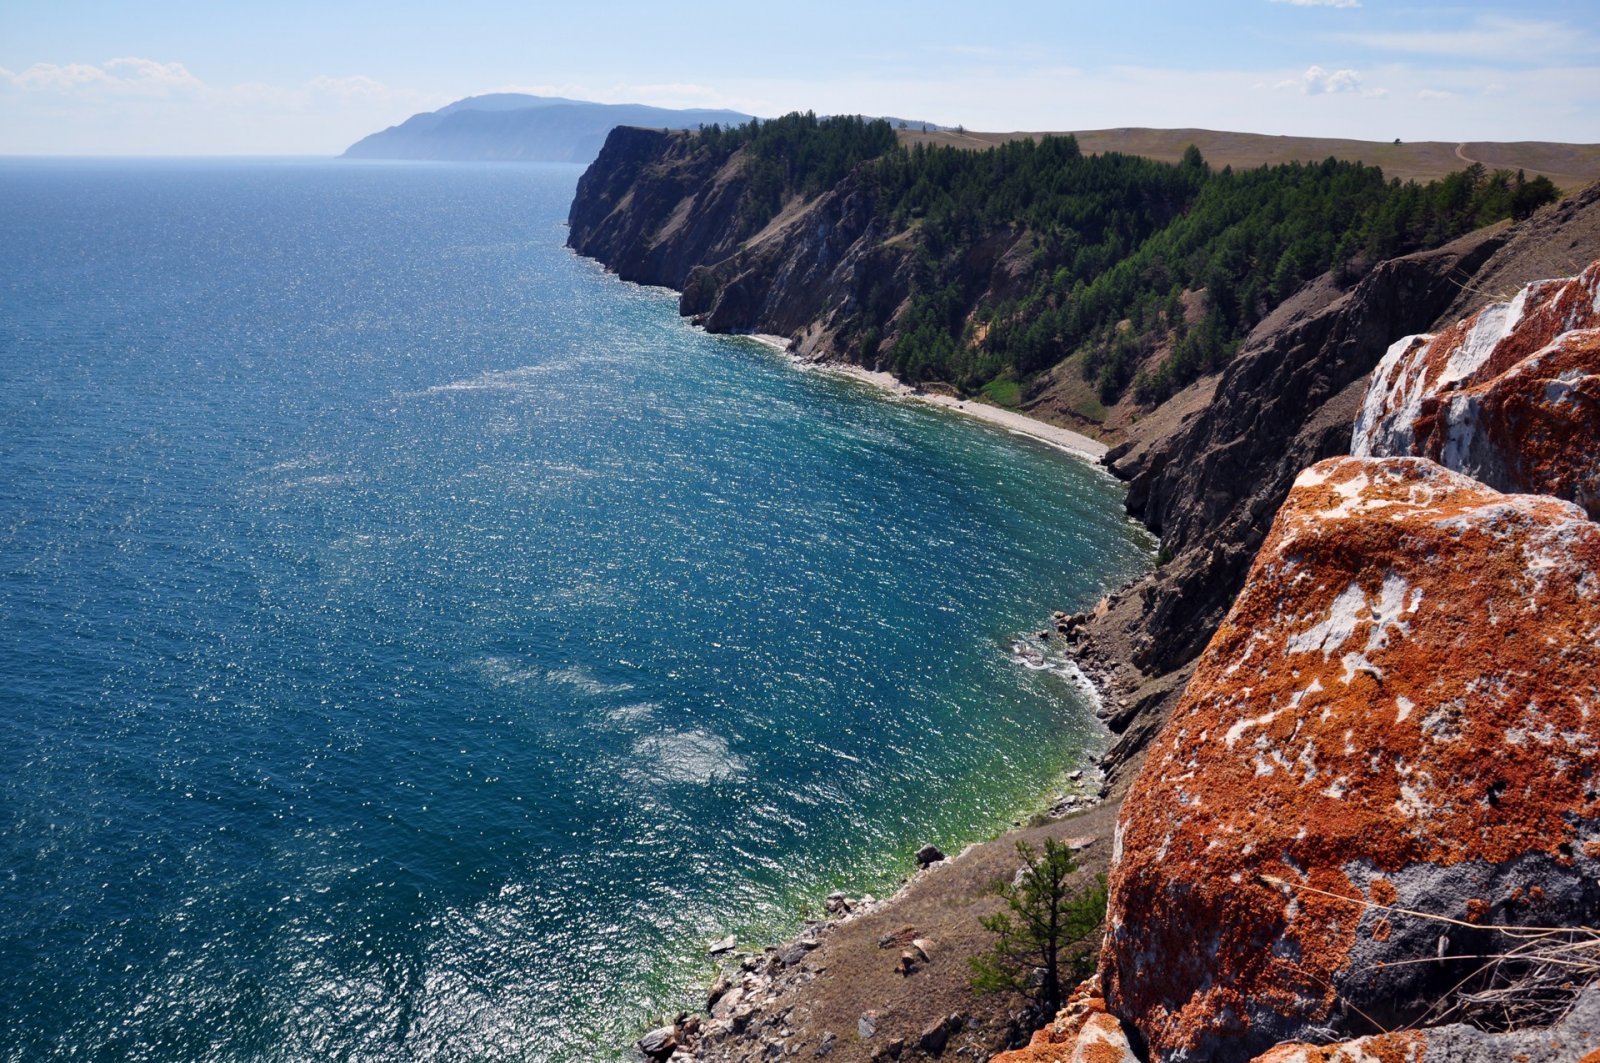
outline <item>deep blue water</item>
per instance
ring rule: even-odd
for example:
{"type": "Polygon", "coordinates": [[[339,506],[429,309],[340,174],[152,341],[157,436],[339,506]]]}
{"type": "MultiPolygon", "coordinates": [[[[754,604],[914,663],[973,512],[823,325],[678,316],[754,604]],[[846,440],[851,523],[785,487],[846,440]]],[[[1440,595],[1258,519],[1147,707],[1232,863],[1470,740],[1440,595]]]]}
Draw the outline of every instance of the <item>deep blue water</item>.
{"type": "Polygon", "coordinates": [[[644,1023],[689,1001],[708,972],[704,943],[727,932],[770,941],[831,889],[888,892],[922,841],[952,846],[992,832],[1088,755],[1100,738],[1068,678],[1019,666],[1009,648],[1055,609],[1080,607],[1148,562],[1149,542],[1123,519],[1116,485],[1067,457],[939,412],[889,403],[743,340],[705,336],[678,319],[672,294],[623,284],[561,248],[576,168],[257,162],[10,162],[0,164],[0,1059],[197,1060],[609,1058],[644,1023]]]}

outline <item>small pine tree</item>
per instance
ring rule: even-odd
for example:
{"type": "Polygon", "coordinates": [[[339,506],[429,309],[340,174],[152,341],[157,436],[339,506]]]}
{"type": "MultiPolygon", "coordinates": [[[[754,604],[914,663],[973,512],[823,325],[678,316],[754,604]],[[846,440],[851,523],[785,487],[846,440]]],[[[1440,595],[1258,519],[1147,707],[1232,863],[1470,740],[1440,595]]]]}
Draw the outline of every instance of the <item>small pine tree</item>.
{"type": "Polygon", "coordinates": [[[1082,889],[1073,889],[1070,880],[1078,868],[1070,847],[1046,838],[1042,854],[1020,840],[1016,848],[1025,863],[1017,879],[996,888],[1007,907],[980,922],[997,936],[992,950],[971,958],[973,988],[983,991],[1016,991],[1031,999],[1042,1016],[1053,1016],[1062,1005],[1065,987],[1087,976],[1094,968],[1108,899],[1104,874],[1082,889]]]}

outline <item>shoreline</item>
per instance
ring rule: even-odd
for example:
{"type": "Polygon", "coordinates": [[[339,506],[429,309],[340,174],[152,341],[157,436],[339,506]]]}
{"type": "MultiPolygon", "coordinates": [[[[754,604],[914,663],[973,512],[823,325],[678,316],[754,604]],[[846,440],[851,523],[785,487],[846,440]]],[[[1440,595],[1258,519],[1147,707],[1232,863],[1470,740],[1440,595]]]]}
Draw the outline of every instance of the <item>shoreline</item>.
{"type": "MultiPolygon", "coordinates": [[[[914,866],[886,896],[854,899],[837,890],[826,899],[821,917],[804,917],[792,936],[749,949],[711,955],[717,970],[703,1011],[684,1014],[652,1035],[671,1034],[696,1063],[728,1063],[806,1044],[805,1055],[837,1054],[842,1063],[861,1063],[899,1055],[899,1045],[916,1046],[943,1014],[952,1045],[960,1039],[962,1052],[981,1059],[1022,1040],[1031,1029],[1026,1007],[1004,996],[974,994],[966,961],[986,949],[989,939],[979,917],[999,909],[992,882],[1015,873],[1017,842],[1054,837],[1078,852],[1082,882],[1107,871],[1121,795],[1108,792],[1102,750],[1086,765],[1066,765],[1036,803],[995,836],[966,841],[956,852],[927,866],[914,866]],[[912,1004],[905,992],[918,982],[927,1003],[912,1004]],[[907,973],[891,967],[898,955],[907,973]]],[[[786,354],[798,370],[830,373],[865,385],[883,398],[918,402],[970,417],[1053,447],[1111,475],[1100,461],[1109,447],[1078,433],[997,407],[914,390],[891,375],[844,363],[798,358],[782,336],[735,334],[786,354]]],[[[1096,652],[1060,652],[1053,643],[1048,658],[1085,695],[1094,724],[1109,738],[1106,708],[1115,691],[1118,662],[1096,652]]]]}
{"type": "Polygon", "coordinates": [[[1110,448],[1105,444],[1070,429],[1048,423],[1021,413],[973,400],[963,400],[947,395],[922,391],[904,383],[890,373],[871,370],[845,362],[803,359],[791,354],[789,341],[781,336],[755,333],[736,334],[788,355],[797,367],[806,371],[818,371],[850,379],[867,385],[892,398],[915,402],[951,411],[1035,440],[1099,466],[1110,448]]]}

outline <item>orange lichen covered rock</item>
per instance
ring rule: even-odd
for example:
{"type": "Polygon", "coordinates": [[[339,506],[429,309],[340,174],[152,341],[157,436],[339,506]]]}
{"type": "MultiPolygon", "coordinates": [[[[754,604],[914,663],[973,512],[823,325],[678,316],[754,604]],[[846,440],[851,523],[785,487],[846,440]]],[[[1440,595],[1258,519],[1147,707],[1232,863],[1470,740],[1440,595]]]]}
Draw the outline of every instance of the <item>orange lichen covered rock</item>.
{"type": "Polygon", "coordinates": [[[1257,1057],[1250,1063],[1422,1063],[1425,1057],[1426,1037],[1422,1033],[1403,1032],[1373,1036],[1326,1046],[1316,1046],[1305,1044],[1287,1044],[1278,1046],[1257,1057]]]}
{"type": "Polygon", "coordinates": [[[1600,528],[1572,504],[1548,497],[1505,495],[1427,460],[1335,458],[1304,471],[1278,515],[1239,598],[1198,663],[1196,673],[1124,804],[1118,835],[1102,975],[1111,1011],[1140,1031],[1154,1059],[1239,1061],[1287,1040],[1331,1040],[1374,1031],[1364,1015],[1390,1029],[1405,1025],[1475,967],[1462,957],[1493,949],[1492,933],[1409,916],[1408,908],[1479,924],[1559,922],[1600,905],[1600,759],[1600,528]]]}
{"type": "Polygon", "coordinates": [[[1399,340],[1378,365],[1352,435],[1352,453],[1358,456],[1423,456],[1503,490],[1557,495],[1582,505],[1592,518],[1600,518],[1600,261],[1575,278],[1536,282],[1509,303],[1491,305],[1442,333],[1399,340]]]}
{"type": "Polygon", "coordinates": [[[1027,1047],[991,1056],[991,1063],[1139,1063],[1118,1020],[1106,1011],[1105,1002],[1100,994],[1098,978],[1094,977],[1080,984],[1051,1023],[1035,1033],[1027,1047]]]}

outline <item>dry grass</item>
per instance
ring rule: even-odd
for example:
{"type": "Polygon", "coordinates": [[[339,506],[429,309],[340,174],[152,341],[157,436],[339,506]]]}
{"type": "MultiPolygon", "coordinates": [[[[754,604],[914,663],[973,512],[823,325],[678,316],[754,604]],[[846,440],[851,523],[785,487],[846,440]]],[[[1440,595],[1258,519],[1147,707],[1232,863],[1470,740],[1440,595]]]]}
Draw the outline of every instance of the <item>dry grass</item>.
{"type": "MultiPolygon", "coordinates": [[[[1230,165],[1238,169],[1295,161],[1316,162],[1332,157],[1380,166],[1388,177],[1424,181],[1441,177],[1476,160],[1491,169],[1524,169],[1529,175],[1544,174],[1566,193],[1600,180],[1600,144],[1571,144],[1548,142],[1427,142],[1405,143],[1283,136],[1199,129],[1120,128],[1071,132],[1086,152],[1099,153],[1115,151],[1176,163],[1189,143],[1195,144],[1214,169],[1230,165]]],[[[1013,132],[999,133],[903,130],[900,135],[906,143],[930,143],[972,148],[984,148],[1015,139],[1044,135],[1039,132],[1013,132]]]]}

